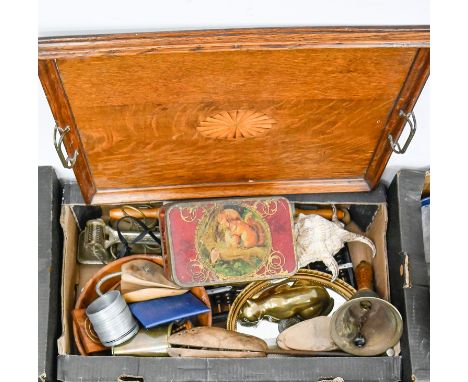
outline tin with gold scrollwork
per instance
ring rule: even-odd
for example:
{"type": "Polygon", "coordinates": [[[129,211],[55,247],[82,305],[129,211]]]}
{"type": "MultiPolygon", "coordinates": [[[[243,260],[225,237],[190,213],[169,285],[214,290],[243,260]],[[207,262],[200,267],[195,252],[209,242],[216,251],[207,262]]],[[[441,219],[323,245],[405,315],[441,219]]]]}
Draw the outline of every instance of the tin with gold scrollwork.
{"type": "Polygon", "coordinates": [[[166,274],[171,277],[174,282],[183,287],[245,283],[260,280],[288,277],[297,271],[297,261],[294,247],[293,232],[293,217],[291,205],[285,197],[269,197],[265,198],[225,199],[175,203],[164,206],[161,213],[161,227],[166,274]]]}

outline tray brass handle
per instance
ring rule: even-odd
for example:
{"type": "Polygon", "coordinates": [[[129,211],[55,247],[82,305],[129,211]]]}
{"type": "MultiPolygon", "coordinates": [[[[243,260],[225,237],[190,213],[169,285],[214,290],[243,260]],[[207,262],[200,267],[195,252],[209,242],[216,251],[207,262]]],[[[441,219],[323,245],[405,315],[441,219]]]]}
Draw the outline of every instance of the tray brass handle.
{"type": "Polygon", "coordinates": [[[395,142],[391,134],[388,135],[388,139],[391,147],[393,151],[398,154],[404,154],[412,140],[416,132],[417,125],[415,116],[413,112],[406,113],[401,109],[398,116],[405,118],[407,123],[410,127],[410,133],[405,143],[402,148],[399,143],[395,142]]]}
{"type": "Polygon", "coordinates": [[[76,161],[78,154],[78,150],[75,149],[74,153],[72,157],[68,156],[66,159],[61,147],[65,136],[70,130],[69,126],[67,126],[63,129],[56,124],[54,130],[54,135],[53,140],[54,146],[61,162],[64,167],[68,169],[72,168],[76,161]],[[59,133],[58,141],[57,138],[57,133],[59,133]]]}

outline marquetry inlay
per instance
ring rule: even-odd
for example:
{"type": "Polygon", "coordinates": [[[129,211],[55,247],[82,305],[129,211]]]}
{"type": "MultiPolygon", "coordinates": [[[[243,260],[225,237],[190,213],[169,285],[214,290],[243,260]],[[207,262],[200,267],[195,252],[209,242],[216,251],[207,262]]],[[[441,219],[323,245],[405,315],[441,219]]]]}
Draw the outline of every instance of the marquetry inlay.
{"type": "Polygon", "coordinates": [[[226,139],[255,138],[265,134],[272,128],[276,121],[263,113],[250,110],[235,110],[233,111],[224,111],[222,112],[207,118],[201,122],[197,129],[202,135],[209,138],[226,139]]]}

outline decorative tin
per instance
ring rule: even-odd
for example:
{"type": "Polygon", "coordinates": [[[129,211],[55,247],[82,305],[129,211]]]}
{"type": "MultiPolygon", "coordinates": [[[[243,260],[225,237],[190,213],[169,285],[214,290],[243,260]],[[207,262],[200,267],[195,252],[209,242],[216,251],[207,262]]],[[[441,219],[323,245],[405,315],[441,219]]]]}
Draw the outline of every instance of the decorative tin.
{"type": "Polygon", "coordinates": [[[288,200],[282,197],[271,197],[259,199],[232,199],[177,203],[164,206],[161,211],[161,228],[165,261],[165,271],[179,286],[188,287],[196,285],[209,285],[243,283],[258,280],[287,277],[297,272],[297,263],[294,248],[292,211],[288,200]]]}

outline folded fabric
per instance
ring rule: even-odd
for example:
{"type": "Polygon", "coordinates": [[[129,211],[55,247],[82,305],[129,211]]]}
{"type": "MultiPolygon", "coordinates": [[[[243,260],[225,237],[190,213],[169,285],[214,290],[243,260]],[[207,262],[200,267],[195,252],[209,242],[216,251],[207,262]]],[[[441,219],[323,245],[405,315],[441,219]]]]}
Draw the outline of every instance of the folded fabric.
{"type": "Polygon", "coordinates": [[[163,270],[161,266],[151,261],[145,260],[134,260],[122,265],[121,290],[123,296],[126,302],[135,302],[183,294],[187,292],[187,289],[182,289],[166,278],[163,274],[163,270]]]}
{"type": "Polygon", "coordinates": [[[191,293],[186,293],[182,295],[160,298],[129,304],[130,311],[141,324],[144,328],[149,329],[164,324],[183,319],[199,315],[210,311],[210,309],[191,293]]]}

